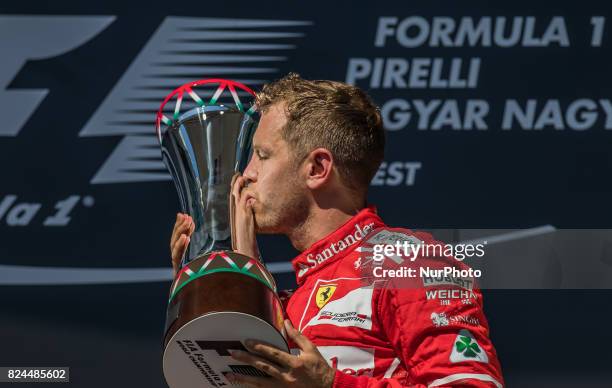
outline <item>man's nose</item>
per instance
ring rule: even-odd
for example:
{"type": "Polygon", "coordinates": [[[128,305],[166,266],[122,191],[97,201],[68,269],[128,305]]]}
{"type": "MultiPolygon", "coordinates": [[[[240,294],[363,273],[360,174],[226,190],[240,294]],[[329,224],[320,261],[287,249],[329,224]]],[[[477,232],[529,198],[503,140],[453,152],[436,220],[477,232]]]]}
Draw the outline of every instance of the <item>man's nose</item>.
{"type": "Polygon", "coordinates": [[[256,162],[254,157],[252,158],[251,158],[242,175],[250,181],[253,182],[257,180],[257,175],[256,162]]]}

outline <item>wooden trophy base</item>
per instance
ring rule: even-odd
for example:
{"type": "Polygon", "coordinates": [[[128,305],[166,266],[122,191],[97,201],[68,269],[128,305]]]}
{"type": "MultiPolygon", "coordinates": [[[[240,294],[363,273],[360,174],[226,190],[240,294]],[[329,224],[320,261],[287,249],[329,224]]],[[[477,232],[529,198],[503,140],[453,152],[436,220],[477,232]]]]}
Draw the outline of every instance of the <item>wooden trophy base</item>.
{"type": "Polygon", "coordinates": [[[164,340],[163,373],[170,388],[231,386],[230,382],[224,377],[224,373],[229,372],[251,375],[265,375],[258,370],[232,359],[228,350],[245,350],[244,341],[249,338],[264,341],[288,352],[288,346],[284,336],[282,306],[276,293],[273,278],[260,262],[234,252],[222,251],[206,254],[194,260],[181,270],[175,279],[167,312],[166,330],[164,340]]]}

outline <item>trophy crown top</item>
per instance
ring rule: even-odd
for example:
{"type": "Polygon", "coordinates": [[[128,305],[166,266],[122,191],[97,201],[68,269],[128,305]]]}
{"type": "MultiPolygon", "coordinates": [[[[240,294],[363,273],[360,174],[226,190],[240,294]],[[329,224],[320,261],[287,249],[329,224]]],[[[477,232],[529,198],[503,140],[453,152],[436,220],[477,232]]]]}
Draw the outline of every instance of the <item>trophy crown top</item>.
{"type": "Polygon", "coordinates": [[[247,108],[240,98],[240,95],[244,96],[255,97],[255,92],[244,84],[235,81],[216,78],[193,81],[185,84],[177,88],[167,95],[161,104],[156,116],[156,131],[158,139],[161,144],[162,136],[161,128],[163,124],[169,127],[181,117],[181,108],[188,104],[184,104],[183,100],[186,94],[191,100],[191,104],[200,107],[219,105],[224,106],[221,102],[224,98],[231,97],[228,104],[233,104],[240,111],[250,116],[255,112],[256,108],[254,102],[247,108]],[[171,107],[170,101],[175,101],[174,110],[169,110],[171,107]],[[164,112],[169,113],[171,117],[170,119],[164,112]],[[207,103],[204,101],[208,99],[207,103]]]}

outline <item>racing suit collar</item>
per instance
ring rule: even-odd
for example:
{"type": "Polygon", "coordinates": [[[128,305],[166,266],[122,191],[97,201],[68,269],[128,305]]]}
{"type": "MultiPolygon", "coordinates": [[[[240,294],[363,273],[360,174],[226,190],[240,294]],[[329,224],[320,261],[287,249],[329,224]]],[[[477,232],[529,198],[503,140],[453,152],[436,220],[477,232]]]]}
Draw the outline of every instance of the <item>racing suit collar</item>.
{"type": "Polygon", "coordinates": [[[374,205],[369,205],[361,210],[344,224],[335,231],[313,244],[306,250],[291,261],[296,275],[297,285],[302,284],[311,274],[351,253],[366,234],[373,229],[384,225],[374,205]]]}

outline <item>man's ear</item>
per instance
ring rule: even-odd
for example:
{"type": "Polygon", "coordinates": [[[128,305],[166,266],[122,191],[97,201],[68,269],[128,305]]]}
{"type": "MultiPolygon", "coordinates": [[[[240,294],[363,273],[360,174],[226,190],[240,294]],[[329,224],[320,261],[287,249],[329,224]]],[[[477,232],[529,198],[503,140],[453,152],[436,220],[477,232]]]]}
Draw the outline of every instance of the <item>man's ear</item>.
{"type": "Polygon", "coordinates": [[[332,177],[332,170],[334,166],[334,161],[331,152],[324,148],[318,148],[310,152],[305,161],[305,165],[307,176],[307,186],[311,189],[317,189],[328,182],[329,182],[332,177]]]}

